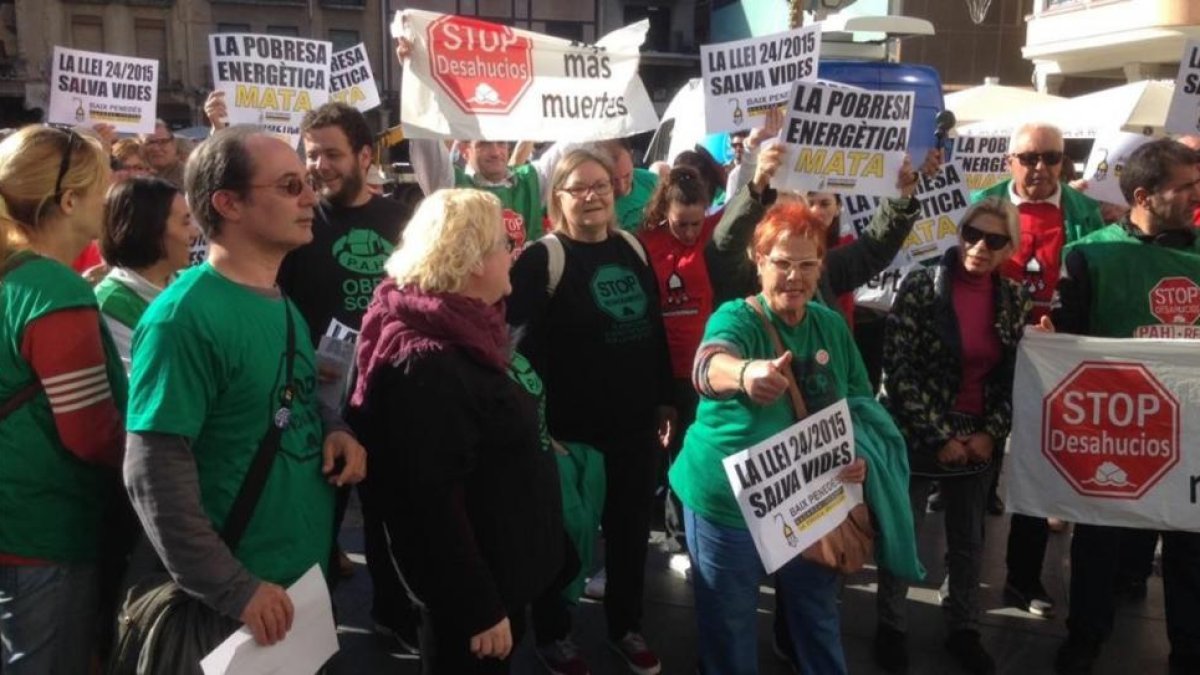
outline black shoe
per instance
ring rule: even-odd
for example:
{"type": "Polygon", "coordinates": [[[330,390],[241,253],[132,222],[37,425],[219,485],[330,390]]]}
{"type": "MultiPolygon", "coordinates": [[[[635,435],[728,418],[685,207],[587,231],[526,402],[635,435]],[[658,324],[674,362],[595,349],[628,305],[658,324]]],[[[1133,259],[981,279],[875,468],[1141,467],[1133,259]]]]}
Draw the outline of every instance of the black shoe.
{"type": "Polygon", "coordinates": [[[986,509],[989,514],[993,516],[1000,516],[1004,514],[1006,509],[1004,501],[994,492],[989,495],[986,506],[986,509]]]}
{"type": "Polygon", "coordinates": [[[905,633],[880,623],[875,636],[873,653],[876,664],[888,673],[901,674],[908,672],[909,660],[905,633]]]}
{"type": "Polygon", "coordinates": [[[1055,605],[1039,581],[1033,588],[1027,589],[1020,588],[1010,581],[1006,585],[1004,589],[1004,598],[1006,603],[1038,617],[1049,618],[1054,616],[1055,605]]]}
{"type": "Polygon", "coordinates": [[[994,675],[996,669],[994,660],[981,644],[979,633],[975,630],[961,629],[950,634],[945,643],[945,647],[961,668],[974,675],[994,675]]]}
{"type": "Polygon", "coordinates": [[[1055,672],[1061,675],[1089,675],[1097,658],[1099,651],[1099,642],[1090,639],[1073,636],[1068,636],[1057,652],[1055,662],[1055,672]]]}

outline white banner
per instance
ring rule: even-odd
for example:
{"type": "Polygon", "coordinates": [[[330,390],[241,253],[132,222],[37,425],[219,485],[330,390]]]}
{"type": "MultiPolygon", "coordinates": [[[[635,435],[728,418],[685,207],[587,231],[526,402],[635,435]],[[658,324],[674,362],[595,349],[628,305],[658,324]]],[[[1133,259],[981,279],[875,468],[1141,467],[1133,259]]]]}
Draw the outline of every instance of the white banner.
{"type": "Polygon", "coordinates": [[[958,135],[954,140],[953,161],[957,163],[965,174],[967,186],[970,191],[982,190],[997,184],[1010,177],[1007,160],[1009,137],[1005,135],[995,136],[970,136],[958,135]]]}
{"type": "Polygon", "coordinates": [[[239,34],[214,34],[209,36],[210,55],[215,90],[224,92],[230,124],[249,124],[258,126],[295,146],[300,140],[300,121],[305,113],[329,100],[331,43],[277,35],[239,34]]]}
{"type": "Polygon", "coordinates": [[[1120,189],[1119,179],[1128,156],[1142,145],[1154,139],[1150,136],[1117,131],[1106,134],[1097,138],[1087,162],[1082,178],[1088,182],[1083,192],[1094,199],[1124,206],[1129,206],[1120,189]]]}
{"type": "Polygon", "coordinates": [[[1192,340],[1106,339],[1039,333],[1028,329],[1018,351],[1013,398],[1014,414],[1006,500],[1013,511],[1040,517],[1056,517],[1072,522],[1139,528],[1200,531],[1200,416],[1193,414],[1200,406],[1200,343],[1192,340]]]}
{"type": "Polygon", "coordinates": [[[1200,40],[1192,39],[1186,44],[1181,60],[1173,94],[1164,127],[1167,133],[1191,134],[1200,134],[1200,40]]]}
{"type": "Polygon", "coordinates": [[[767,573],[772,573],[839,525],[853,507],[862,502],[862,485],[842,483],[838,476],[841,470],[855,460],[853,428],[847,402],[843,399],[776,434],[748,449],[725,458],[723,464],[732,488],[767,573]]]}
{"type": "Polygon", "coordinates": [[[417,10],[398,11],[392,26],[393,36],[408,38],[414,46],[402,79],[401,117],[406,137],[472,140],[586,141],[623,137],[656,128],[659,120],[638,73],[639,51],[650,23],[641,21],[608,34],[593,46],[465,17],[417,10]]]}
{"type": "Polygon", "coordinates": [[[342,51],[333,53],[331,62],[330,99],[349,104],[364,113],[379,106],[381,102],[378,90],[364,44],[360,44],[342,51]]]}
{"type": "MultiPolygon", "coordinates": [[[[968,188],[961,167],[949,163],[942,166],[938,173],[931,177],[920,175],[916,196],[921,205],[921,214],[897,256],[885,270],[855,291],[856,304],[886,311],[890,310],[900,285],[909,272],[919,267],[936,263],[946,251],[958,243],[958,226],[970,204],[968,188]]],[[[879,199],[861,196],[842,197],[843,218],[848,218],[856,238],[865,230],[878,207],[879,199]]]]}
{"type": "Polygon", "coordinates": [[[152,133],[155,127],[159,64],[157,60],[121,56],[69,49],[56,46],[54,50],[47,122],[72,126],[81,125],[110,124],[120,133],[152,133]]]}
{"type": "Polygon", "coordinates": [[[815,80],[821,41],[820,25],[809,26],[767,36],[701,46],[700,52],[707,133],[746,131],[762,125],[762,119],[770,109],[786,105],[795,82],[815,80]]]}
{"type": "Polygon", "coordinates": [[[878,92],[802,82],[796,84],[789,98],[788,116],[781,137],[788,147],[781,169],[771,181],[775,188],[803,192],[814,191],[894,197],[900,196],[896,183],[907,149],[915,96],[910,92],[878,92]]]}

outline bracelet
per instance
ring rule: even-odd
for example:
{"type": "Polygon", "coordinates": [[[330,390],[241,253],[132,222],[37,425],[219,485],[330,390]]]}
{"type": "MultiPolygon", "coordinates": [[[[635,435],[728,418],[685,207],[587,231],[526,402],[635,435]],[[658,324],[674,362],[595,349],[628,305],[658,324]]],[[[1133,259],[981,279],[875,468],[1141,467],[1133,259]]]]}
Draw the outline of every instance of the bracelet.
{"type": "Polygon", "coordinates": [[[738,389],[740,393],[748,393],[745,387],[744,380],[745,373],[748,367],[753,362],[748,358],[741,366],[738,377],[738,389]]]}

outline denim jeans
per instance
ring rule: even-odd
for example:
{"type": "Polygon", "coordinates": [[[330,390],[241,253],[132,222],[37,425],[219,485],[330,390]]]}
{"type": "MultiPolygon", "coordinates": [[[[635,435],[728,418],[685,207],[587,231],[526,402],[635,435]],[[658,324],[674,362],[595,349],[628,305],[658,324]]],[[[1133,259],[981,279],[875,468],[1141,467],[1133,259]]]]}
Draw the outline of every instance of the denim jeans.
{"type": "MultiPolygon", "coordinates": [[[[705,519],[685,506],[684,515],[689,550],[693,564],[693,582],[698,628],[700,670],[707,675],[752,675],[758,672],[758,607],[759,585],[766,574],[748,530],[722,526],[705,519]]],[[[838,573],[797,558],[775,572],[780,586],[776,593],[786,594],[785,610],[796,657],[808,672],[835,675],[847,673],[840,635],[840,620],[837,602],[838,573]]]]}
{"type": "Polygon", "coordinates": [[[76,675],[87,672],[96,633],[98,580],[95,566],[89,563],[35,566],[16,566],[0,565],[0,652],[4,675],[76,675]]]}

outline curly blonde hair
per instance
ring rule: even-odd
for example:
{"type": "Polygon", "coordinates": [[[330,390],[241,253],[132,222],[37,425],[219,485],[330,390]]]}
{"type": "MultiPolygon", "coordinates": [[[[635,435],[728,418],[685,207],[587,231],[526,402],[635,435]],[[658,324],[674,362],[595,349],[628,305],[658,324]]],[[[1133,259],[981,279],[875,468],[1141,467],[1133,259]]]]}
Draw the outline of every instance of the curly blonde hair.
{"type": "Polygon", "coordinates": [[[500,245],[496,234],[502,218],[502,206],[499,198],[490,193],[473,189],[442,189],[431,194],[422,201],[404,230],[400,244],[385,264],[386,273],[398,286],[413,285],[426,292],[461,292],[471,272],[480,269],[486,255],[500,245]]]}

